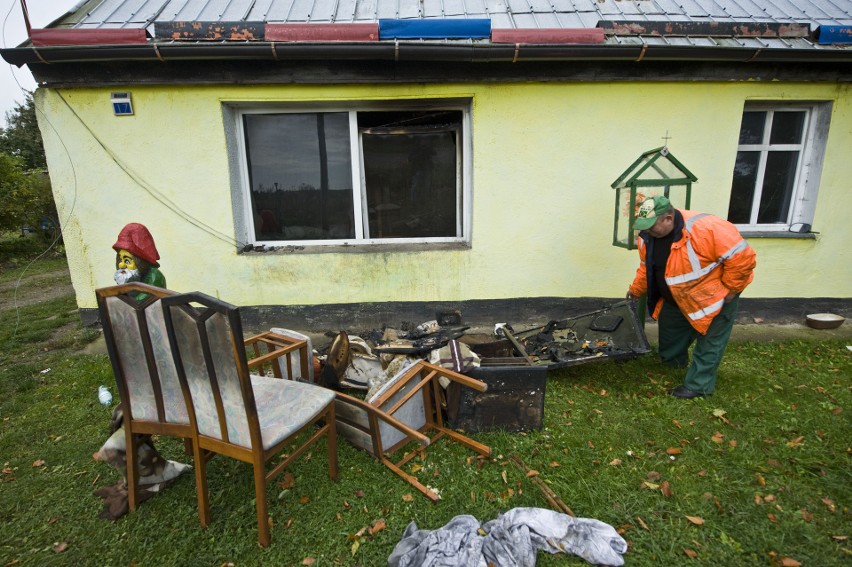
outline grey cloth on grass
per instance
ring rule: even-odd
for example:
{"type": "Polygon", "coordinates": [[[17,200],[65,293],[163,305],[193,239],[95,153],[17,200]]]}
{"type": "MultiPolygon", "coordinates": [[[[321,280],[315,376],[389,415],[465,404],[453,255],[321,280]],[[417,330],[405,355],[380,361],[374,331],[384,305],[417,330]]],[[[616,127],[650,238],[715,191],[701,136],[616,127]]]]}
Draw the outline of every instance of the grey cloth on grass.
{"type": "Polygon", "coordinates": [[[396,546],[388,560],[389,567],[486,567],[490,565],[497,567],[535,567],[536,555],[539,550],[551,553],[572,553],[593,564],[619,566],[624,564],[623,554],[627,551],[627,543],[611,525],[594,519],[573,517],[547,509],[537,508],[515,508],[482,525],[472,515],[458,515],[438,530],[419,530],[413,520],[407,527],[400,542],[396,546]]]}

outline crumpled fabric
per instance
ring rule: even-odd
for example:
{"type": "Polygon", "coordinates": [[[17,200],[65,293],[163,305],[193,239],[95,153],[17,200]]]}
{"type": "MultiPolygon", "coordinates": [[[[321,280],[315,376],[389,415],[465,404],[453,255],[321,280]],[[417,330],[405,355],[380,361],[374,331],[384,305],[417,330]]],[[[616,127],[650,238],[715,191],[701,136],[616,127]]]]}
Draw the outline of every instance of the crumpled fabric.
{"type": "Polygon", "coordinates": [[[610,525],[595,519],[573,517],[547,509],[537,508],[515,508],[484,524],[468,514],[457,516],[438,530],[419,530],[413,520],[407,527],[400,542],[395,547],[388,560],[389,567],[520,567],[535,567],[538,550],[550,553],[572,553],[593,564],[619,566],[624,564],[623,554],[627,551],[627,543],[610,525]]]}
{"type": "MultiPolygon", "coordinates": [[[[123,426],[123,409],[120,403],[113,411],[110,425],[111,435],[93,456],[93,460],[107,463],[122,474],[122,480],[112,485],[99,488],[92,493],[103,499],[104,504],[99,516],[103,519],[114,520],[128,513],[129,507],[126,479],[126,438],[123,426]]],[[[139,479],[137,485],[137,503],[144,502],[170,485],[183,473],[193,468],[187,464],[165,459],[154,446],[150,435],[140,435],[137,444],[137,459],[139,479]]]]}

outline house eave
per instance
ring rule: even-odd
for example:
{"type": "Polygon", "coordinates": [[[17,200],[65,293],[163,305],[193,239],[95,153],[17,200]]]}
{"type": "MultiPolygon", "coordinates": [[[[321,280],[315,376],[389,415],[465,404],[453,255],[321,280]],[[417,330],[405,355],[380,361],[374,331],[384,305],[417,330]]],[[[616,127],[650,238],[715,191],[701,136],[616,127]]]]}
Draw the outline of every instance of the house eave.
{"type": "Polygon", "coordinates": [[[508,62],[517,63],[549,61],[664,61],[808,63],[837,63],[852,62],[852,48],[841,47],[821,48],[780,48],[714,46],[651,45],[645,42],[621,45],[601,44],[512,44],[405,41],[364,43],[358,42],[311,43],[299,42],[228,42],[161,43],[151,42],[140,45],[84,45],[39,47],[25,46],[0,50],[3,59],[13,65],[81,63],[89,62],[174,61],[219,61],[242,60],[303,61],[344,61],[365,60],[405,62],[508,62]]]}

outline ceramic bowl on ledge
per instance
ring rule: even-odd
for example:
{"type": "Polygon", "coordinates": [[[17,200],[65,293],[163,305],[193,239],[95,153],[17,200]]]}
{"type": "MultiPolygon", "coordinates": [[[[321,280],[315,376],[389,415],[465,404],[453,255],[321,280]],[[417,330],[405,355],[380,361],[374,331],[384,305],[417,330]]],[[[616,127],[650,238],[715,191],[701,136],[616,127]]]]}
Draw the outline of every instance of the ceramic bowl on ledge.
{"type": "Polygon", "coordinates": [[[817,313],[815,314],[810,314],[806,316],[806,322],[809,327],[817,329],[833,329],[842,325],[845,320],[843,316],[831,313],[817,313]]]}

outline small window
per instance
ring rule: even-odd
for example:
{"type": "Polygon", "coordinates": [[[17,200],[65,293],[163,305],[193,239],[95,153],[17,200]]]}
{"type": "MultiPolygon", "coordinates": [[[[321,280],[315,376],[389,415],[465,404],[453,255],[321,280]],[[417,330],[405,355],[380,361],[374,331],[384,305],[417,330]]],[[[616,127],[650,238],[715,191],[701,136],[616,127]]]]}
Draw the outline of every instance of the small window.
{"type": "Polygon", "coordinates": [[[812,225],[830,114],[830,102],[790,105],[746,105],[742,118],[727,220],[738,225],[741,229],[757,231],[789,231],[793,226],[812,225]]]}
{"type": "Polygon", "coordinates": [[[287,109],[241,109],[236,113],[243,166],[242,198],[235,201],[243,214],[246,240],[258,246],[462,242],[468,241],[467,165],[469,151],[468,104],[451,106],[379,108],[321,110],[287,109]]]}

